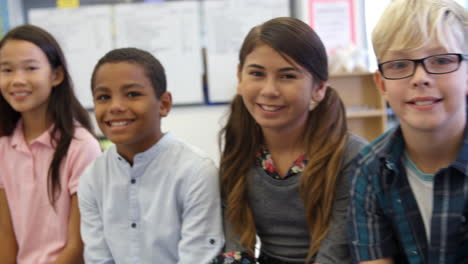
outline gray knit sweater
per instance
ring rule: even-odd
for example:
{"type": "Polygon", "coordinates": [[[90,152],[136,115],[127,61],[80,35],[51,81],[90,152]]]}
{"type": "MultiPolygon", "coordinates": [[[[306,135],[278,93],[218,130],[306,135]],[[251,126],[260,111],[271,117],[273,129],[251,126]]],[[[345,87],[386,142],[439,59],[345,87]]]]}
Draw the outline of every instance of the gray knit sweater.
{"type": "MultiPolygon", "coordinates": [[[[261,251],[270,256],[291,263],[305,263],[306,258],[310,243],[310,239],[305,214],[304,204],[300,197],[298,189],[301,174],[280,180],[276,180],[266,174],[262,168],[255,167],[251,170],[247,177],[248,199],[253,212],[258,236],[261,242],[261,251]]],[[[344,158],[341,172],[338,179],[330,231],[323,241],[315,258],[315,262],[322,264],[342,264],[351,263],[347,242],[346,227],[346,218],[348,202],[348,194],[349,190],[348,183],[351,171],[351,162],[354,157],[367,142],[356,135],[350,134],[345,150],[344,158]]],[[[235,251],[245,251],[238,243],[238,237],[229,225],[225,222],[226,247],[224,252],[235,251]]]]}

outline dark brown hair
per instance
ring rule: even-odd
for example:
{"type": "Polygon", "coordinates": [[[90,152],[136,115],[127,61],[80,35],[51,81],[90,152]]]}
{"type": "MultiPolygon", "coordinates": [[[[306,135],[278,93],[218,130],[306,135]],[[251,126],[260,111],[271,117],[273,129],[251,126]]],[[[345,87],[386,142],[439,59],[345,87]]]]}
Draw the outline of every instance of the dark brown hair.
{"type": "MultiPolygon", "coordinates": [[[[6,34],[0,42],[0,50],[10,40],[23,40],[32,43],[41,49],[45,54],[52,69],[62,68],[64,77],[62,82],[53,88],[49,96],[49,103],[47,109],[47,115],[53,120],[54,124],[51,134],[51,143],[56,148],[49,168],[48,177],[48,193],[51,204],[53,205],[60,195],[61,191],[60,175],[59,174],[61,162],[66,155],[74,135],[75,127],[75,120],[92,134],[92,127],[88,112],[81,106],[74,93],[72,81],[67,68],[66,60],[60,47],[52,35],[46,31],[38,27],[31,25],[24,25],[14,28],[6,34]]],[[[21,113],[14,110],[7,102],[4,97],[0,93],[0,135],[5,136],[11,136],[15,129],[18,121],[21,117],[21,113]]]]}
{"type": "Polygon", "coordinates": [[[111,51],[104,55],[97,63],[94,68],[92,75],[91,82],[91,87],[93,91],[95,83],[95,77],[96,73],[100,66],[106,63],[117,63],[121,62],[134,63],[142,66],[147,77],[150,81],[158,99],[166,91],[167,87],[166,77],[164,68],[160,62],[150,53],[146,51],[140,49],[134,48],[119,48],[111,51]]]}
{"type": "MultiPolygon", "coordinates": [[[[305,205],[306,215],[310,233],[311,243],[307,257],[308,261],[316,254],[322,240],[328,234],[332,213],[332,208],[335,195],[337,176],[340,172],[342,154],[347,137],[347,129],[344,105],[338,95],[332,88],[328,87],[324,98],[314,110],[308,115],[303,136],[308,163],[301,177],[300,188],[300,193],[305,205]]],[[[240,238],[240,243],[250,251],[254,250],[256,230],[253,215],[247,199],[246,176],[255,163],[255,155],[263,141],[261,130],[246,108],[239,94],[232,100],[227,123],[220,133],[220,143],[222,150],[220,168],[222,195],[226,203],[226,215],[228,220],[234,227],[240,238]]],[[[319,37],[308,25],[297,19],[284,17],[273,19],[251,29],[243,42],[239,56],[239,71],[241,71],[247,56],[258,46],[265,44],[277,51],[282,55],[286,55],[309,72],[313,77],[314,82],[328,81],[328,74],[327,53],[319,37]]]]}

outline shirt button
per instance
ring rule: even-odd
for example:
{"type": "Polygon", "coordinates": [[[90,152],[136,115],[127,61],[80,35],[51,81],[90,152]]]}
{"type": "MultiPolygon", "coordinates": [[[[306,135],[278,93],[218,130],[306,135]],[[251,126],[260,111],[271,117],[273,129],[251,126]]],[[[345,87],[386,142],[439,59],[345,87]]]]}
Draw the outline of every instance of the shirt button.
{"type": "Polygon", "coordinates": [[[214,240],[216,239],[210,239],[209,242],[211,245],[214,245],[216,241],[214,240]]]}
{"type": "Polygon", "coordinates": [[[121,161],[123,159],[120,157],[118,157],[118,160],[121,161]]]}
{"type": "Polygon", "coordinates": [[[396,201],[397,203],[401,203],[402,202],[401,199],[397,199],[396,201]]]}
{"type": "Polygon", "coordinates": [[[136,223],[132,223],[131,226],[132,228],[136,228],[136,223]]]}
{"type": "Polygon", "coordinates": [[[386,161],[385,165],[387,169],[392,170],[393,170],[391,162],[387,161],[386,161]]]}
{"type": "Polygon", "coordinates": [[[136,182],[136,180],[135,179],[131,179],[131,184],[135,184],[136,182]]]}
{"type": "Polygon", "coordinates": [[[418,255],[418,252],[416,250],[412,250],[411,253],[413,255],[418,255]]]}

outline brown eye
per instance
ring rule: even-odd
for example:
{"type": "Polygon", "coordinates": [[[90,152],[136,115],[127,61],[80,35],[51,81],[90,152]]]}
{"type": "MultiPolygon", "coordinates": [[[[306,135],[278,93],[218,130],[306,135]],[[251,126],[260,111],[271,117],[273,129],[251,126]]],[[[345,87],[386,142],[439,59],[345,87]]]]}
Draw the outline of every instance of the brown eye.
{"type": "Polygon", "coordinates": [[[141,93],[137,92],[130,92],[126,95],[131,98],[141,96],[139,95],[143,95],[141,93]]]}
{"type": "Polygon", "coordinates": [[[252,71],[248,73],[250,74],[249,75],[255,76],[256,77],[260,77],[264,75],[263,72],[257,71],[252,71]]]}
{"type": "Polygon", "coordinates": [[[98,101],[102,101],[110,99],[110,96],[108,95],[98,95],[94,98],[98,101]]]}

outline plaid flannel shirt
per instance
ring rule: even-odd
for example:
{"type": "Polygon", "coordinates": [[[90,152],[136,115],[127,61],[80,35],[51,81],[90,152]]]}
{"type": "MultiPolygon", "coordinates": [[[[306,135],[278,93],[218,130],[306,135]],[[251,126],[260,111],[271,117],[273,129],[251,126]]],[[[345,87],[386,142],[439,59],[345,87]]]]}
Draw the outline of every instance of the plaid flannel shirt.
{"type": "Polygon", "coordinates": [[[431,238],[428,242],[422,218],[415,198],[410,187],[402,161],[405,146],[401,130],[399,127],[386,133],[362,150],[355,161],[356,172],[352,179],[348,228],[351,242],[351,251],[355,261],[363,261],[389,257],[393,257],[396,263],[426,264],[461,263],[468,263],[468,226],[467,222],[468,212],[468,129],[466,129],[462,145],[457,159],[448,166],[439,170],[434,176],[434,197],[433,212],[431,220],[431,238]]]}

